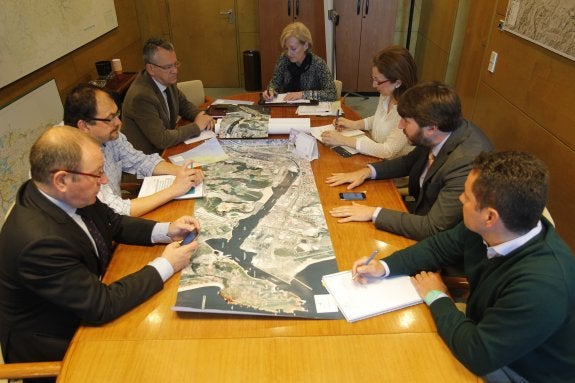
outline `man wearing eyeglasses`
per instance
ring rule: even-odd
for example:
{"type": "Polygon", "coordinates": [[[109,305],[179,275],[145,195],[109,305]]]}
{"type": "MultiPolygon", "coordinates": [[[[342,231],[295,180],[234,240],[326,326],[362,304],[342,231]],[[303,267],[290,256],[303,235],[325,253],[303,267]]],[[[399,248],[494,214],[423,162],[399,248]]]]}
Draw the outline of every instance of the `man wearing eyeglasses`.
{"type": "Polygon", "coordinates": [[[154,153],[161,153],[164,149],[178,144],[191,137],[198,136],[202,130],[213,129],[215,121],[212,117],[201,111],[193,104],[185,96],[177,87],[177,78],[179,63],[173,45],[169,42],[159,38],[151,38],[145,44],[143,50],[143,56],[145,67],[137,76],[127,92],[123,105],[123,113],[124,133],[135,148],[147,154],[154,153]],[[192,122],[188,124],[176,127],[178,115],[192,122]]]}
{"type": "Polygon", "coordinates": [[[198,246],[197,240],[184,246],[179,243],[190,231],[200,228],[199,222],[191,216],[183,216],[172,222],[162,223],[118,214],[96,198],[101,185],[107,184],[107,178],[103,171],[104,163],[100,142],[77,129],[66,126],[56,126],[45,131],[30,149],[31,180],[25,182],[18,191],[15,204],[0,232],[0,339],[4,359],[9,363],[58,360],[62,359],[72,337],[80,324],[97,325],[109,322],[140,304],[162,289],[164,282],[187,265],[198,246]],[[114,242],[146,246],[156,243],[168,243],[161,255],[137,271],[111,283],[103,283],[102,278],[112,257],[114,242]]]}
{"type": "Polygon", "coordinates": [[[186,193],[193,187],[203,182],[203,174],[201,170],[189,168],[190,163],[178,166],[165,161],[156,153],[147,155],[140,151],[135,149],[120,131],[122,124],[120,117],[120,112],[113,98],[106,92],[94,86],[82,84],[75,87],[67,96],[64,108],[64,124],[75,127],[96,139],[101,144],[105,162],[104,169],[108,182],[102,186],[98,194],[99,199],[114,209],[117,213],[134,216],[140,216],[186,193]],[[153,175],[169,174],[177,176],[171,186],[147,197],[128,199],[122,199],[121,183],[122,172],[136,175],[141,178],[153,175]]]}

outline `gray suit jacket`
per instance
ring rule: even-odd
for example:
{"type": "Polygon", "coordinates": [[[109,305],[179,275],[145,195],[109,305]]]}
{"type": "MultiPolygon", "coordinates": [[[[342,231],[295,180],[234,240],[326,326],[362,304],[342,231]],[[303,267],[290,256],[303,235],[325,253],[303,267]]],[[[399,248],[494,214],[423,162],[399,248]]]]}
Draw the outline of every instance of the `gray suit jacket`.
{"type": "Polygon", "coordinates": [[[189,138],[200,135],[200,130],[196,123],[190,123],[176,128],[178,115],[192,122],[200,111],[195,105],[188,101],[184,94],[174,84],[166,88],[170,95],[172,114],[168,109],[163,95],[151,77],[144,70],[139,73],[127,92],[122,108],[123,132],[133,146],[147,154],[160,153],[165,149],[178,144],[189,138]]]}
{"type": "MultiPolygon", "coordinates": [[[[81,322],[97,325],[111,321],[138,305],[163,288],[163,281],[154,267],[147,266],[108,285],[101,283],[98,273],[98,261],[95,249],[89,237],[70,216],[40,193],[32,181],[28,181],[18,190],[17,200],[0,233],[0,339],[4,356],[7,362],[24,362],[62,359],[71,339],[81,322]]],[[[113,241],[132,244],[151,245],[151,233],[156,222],[116,214],[106,205],[98,201],[94,204],[84,209],[94,222],[110,248],[113,241]]]]}
{"type": "Polygon", "coordinates": [[[376,179],[385,179],[409,176],[409,193],[415,200],[408,213],[383,208],[376,219],[375,224],[377,228],[418,240],[428,237],[436,233],[453,227],[462,220],[462,206],[458,198],[464,189],[464,184],[470,169],[470,164],[480,152],[494,150],[491,142],[478,127],[465,119],[460,126],[449,137],[435,159],[424,180],[420,190],[419,183],[419,178],[427,162],[429,149],[425,147],[417,147],[405,156],[372,164],[376,171],[376,179]]]}

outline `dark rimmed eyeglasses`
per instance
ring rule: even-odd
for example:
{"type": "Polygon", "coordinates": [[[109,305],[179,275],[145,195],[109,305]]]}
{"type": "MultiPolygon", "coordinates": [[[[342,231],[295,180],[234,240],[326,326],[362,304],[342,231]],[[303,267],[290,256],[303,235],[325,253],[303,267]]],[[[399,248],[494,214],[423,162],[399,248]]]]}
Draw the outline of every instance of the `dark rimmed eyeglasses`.
{"type": "Polygon", "coordinates": [[[62,169],[56,169],[49,172],[53,174],[57,172],[62,171],[72,174],[81,175],[90,177],[98,179],[101,179],[104,175],[104,171],[100,171],[100,172],[96,174],[90,173],[81,172],[72,170],[62,169]]]}
{"type": "Polygon", "coordinates": [[[120,118],[121,112],[119,109],[118,111],[111,116],[112,117],[104,118],[97,118],[95,117],[90,119],[90,121],[100,121],[108,123],[110,123],[117,118],[119,119],[120,118]]]}
{"type": "Polygon", "coordinates": [[[371,81],[376,83],[379,86],[388,82],[390,82],[390,80],[389,79],[382,81],[380,81],[373,77],[370,77],[371,81]]]}
{"type": "Polygon", "coordinates": [[[163,70],[170,70],[174,68],[178,68],[181,66],[181,62],[180,61],[176,61],[175,63],[167,65],[159,65],[151,62],[148,64],[150,64],[163,70]]]}

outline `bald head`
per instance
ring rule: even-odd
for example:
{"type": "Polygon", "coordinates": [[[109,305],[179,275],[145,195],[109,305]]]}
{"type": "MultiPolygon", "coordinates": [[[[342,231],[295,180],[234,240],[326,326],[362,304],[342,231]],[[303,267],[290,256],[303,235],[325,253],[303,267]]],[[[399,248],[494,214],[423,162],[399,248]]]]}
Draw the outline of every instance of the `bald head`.
{"type": "Polygon", "coordinates": [[[92,145],[98,150],[100,150],[100,145],[95,139],[75,128],[68,126],[56,126],[46,129],[31,147],[29,159],[31,168],[31,175],[33,180],[40,183],[47,184],[51,183],[51,171],[55,170],[64,169],[74,170],[80,168],[82,163],[83,147],[86,148],[92,145]]]}

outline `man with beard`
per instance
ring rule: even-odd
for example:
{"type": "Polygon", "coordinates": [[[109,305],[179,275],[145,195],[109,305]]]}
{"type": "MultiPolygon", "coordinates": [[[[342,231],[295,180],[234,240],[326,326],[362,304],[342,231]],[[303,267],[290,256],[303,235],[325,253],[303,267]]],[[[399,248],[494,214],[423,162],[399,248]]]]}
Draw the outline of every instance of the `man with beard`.
{"type": "Polygon", "coordinates": [[[64,124],[78,128],[101,143],[105,161],[104,172],[110,182],[103,184],[98,194],[98,198],[120,214],[135,216],[140,216],[186,193],[193,187],[203,182],[203,174],[201,170],[189,168],[190,161],[182,166],[178,166],[163,160],[157,153],[147,155],[135,149],[120,131],[122,124],[120,117],[120,112],[112,97],[105,91],[90,85],[79,85],[70,92],[65,102],[64,115],[64,124]],[[123,172],[136,175],[140,178],[154,175],[169,174],[177,176],[171,186],[146,197],[131,199],[122,199],[120,184],[123,172]]]}
{"type": "Polygon", "coordinates": [[[350,173],[335,173],[326,179],[327,183],[333,186],[349,183],[347,189],[352,189],[360,185],[367,179],[385,179],[409,176],[409,196],[405,198],[409,213],[354,203],[350,205],[336,207],[330,211],[332,216],[340,218],[338,222],[365,221],[372,221],[378,229],[387,231],[418,240],[453,227],[462,220],[462,207],[458,197],[463,192],[465,181],[470,170],[470,165],[477,155],[484,151],[491,151],[493,148],[489,140],[477,126],[462,118],[460,99],[452,88],[439,82],[429,82],[414,86],[404,93],[399,100],[397,108],[401,118],[398,128],[402,130],[415,149],[404,156],[371,164],[364,168],[350,173]]]}

